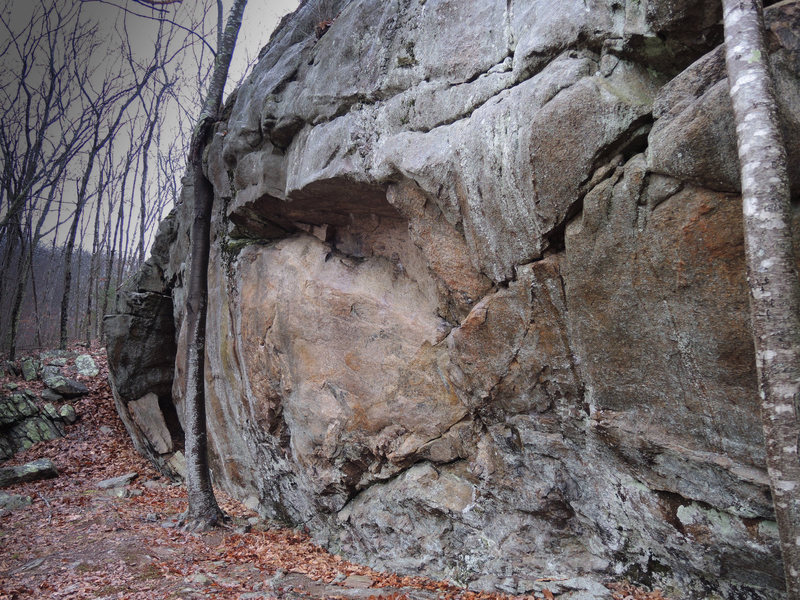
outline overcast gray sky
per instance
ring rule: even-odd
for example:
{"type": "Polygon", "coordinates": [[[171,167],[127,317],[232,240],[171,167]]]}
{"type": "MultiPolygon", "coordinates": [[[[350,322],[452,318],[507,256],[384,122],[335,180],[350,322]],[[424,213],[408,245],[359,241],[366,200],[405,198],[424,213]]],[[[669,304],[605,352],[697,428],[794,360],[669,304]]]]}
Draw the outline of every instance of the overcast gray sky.
{"type": "MultiPolygon", "coordinates": [[[[105,41],[88,58],[99,82],[103,77],[102,73],[120,60],[120,40],[127,37],[135,54],[144,65],[151,61],[159,23],[151,19],[136,16],[131,13],[148,14],[148,8],[131,0],[73,0],[83,2],[82,13],[88,20],[97,22],[100,36],[105,41]],[[124,18],[126,8],[129,13],[124,18]]],[[[297,8],[299,0],[249,0],[231,66],[226,94],[232,91],[234,84],[242,79],[282,17],[297,8]]],[[[212,48],[216,46],[216,27],[217,13],[215,0],[183,0],[170,6],[165,15],[172,20],[204,36],[212,48]],[[191,23],[204,23],[197,30],[191,23]],[[209,13],[203,19],[205,9],[209,13]]],[[[196,77],[198,60],[207,65],[211,64],[211,54],[200,44],[196,44],[192,51],[178,63],[173,63],[170,69],[177,68],[186,82],[184,94],[189,94],[191,102],[185,102],[184,107],[199,106],[196,87],[189,79],[196,77]]],[[[0,9],[15,31],[25,31],[35,7],[50,0],[0,0],[0,9]]],[[[174,137],[179,134],[177,107],[173,107],[164,113],[174,137]]],[[[114,143],[114,148],[124,152],[126,139],[123,132],[114,143]]],[[[233,0],[223,0],[223,27],[233,0]]],[[[184,133],[191,132],[192,124],[184,117],[180,128],[184,133]]],[[[74,196],[74,185],[67,185],[64,190],[64,198],[74,196]]],[[[129,181],[129,197],[136,196],[135,181],[129,181]]],[[[56,229],[60,238],[65,234],[66,228],[62,225],[56,229]]],[[[90,236],[83,240],[84,247],[91,246],[90,236]]],[[[47,219],[51,226],[55,225],[56,216],[47,219]]],[[[46,69],[45,64],[40,64],[38,69],[46,69]]],[[[147,241],[148,245],[153,240],[151,235],[147,241]]],[[[153,147],[152,153],[159,152],[153,147]]]]}
{"type": "MultiPolygon", "coordinates": [[[[238,82],[244,74],[247,66],[258,54],[260,50],[267,42],[273,30],[283,16],[297,8],[300,0],[249,0],[246,7],[243,21],[231,67],[229,81],[238,82]]],[[[118,17],[120,12],[117,6],[127,6],[130,10],[147,14],[147,9],[128,0],[85,1],[85,8],[92,16],[96,16],[98,20],[109,24],[109,33],[113,28],[113,23],[118,17]]],[[[129,18],[128,23],[128,30],[139,50],[145,57],[150,52],[155,28],[151,20],[140,18],[129,18]]],[[[199,0],[182,0],[179,5],[171,5],[165,14],[182,24],[187,24],[196,19],[206,2],[199,0]]],[[[29,0],[3,0],[3,4],[10,1],[15,8],[29,3],[29,0]]],[[[223,21],[227,16],[233,0],[223,0],[224,13],[223,21]]],[[[210,25],[216,20],[216,10],[207,21],[210,25]]],[[[215,38],[208,41],[215,47],[215,38]]],[[[214,2],[209,3],[215,10],[214,2]]]]}
{"type": "MultiPolygon", "coordinates": [[[[282,16],[295,10],[299,4],[298,0],[249,0],[245,13],[240,43],[237,47],[232,66],[231,79],[237,81],[241,78],[247,63],[247,58],[251,59],[255,57],[268,40],[270,35],[282,16]]],[[[233,0],[223,0],[227,10],[233,0]]]]}

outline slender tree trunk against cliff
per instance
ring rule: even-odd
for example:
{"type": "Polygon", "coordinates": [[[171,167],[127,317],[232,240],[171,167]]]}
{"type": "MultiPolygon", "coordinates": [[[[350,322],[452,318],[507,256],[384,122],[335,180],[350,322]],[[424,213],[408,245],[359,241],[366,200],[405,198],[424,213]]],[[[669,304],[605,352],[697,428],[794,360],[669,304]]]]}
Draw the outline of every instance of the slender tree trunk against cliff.
{"type": "Polygon", "coordinates": [[[190,150],[190,162],[194,186],[194,215],[191,232],[191,269],[189,277],[186,305],[187,342],[185,408],[188,511],[186,516],[187,528],[204,529],[217,525],[223,516],[213,492],[208,461],[205,395],[205,348],[211,213],[213,202],[213,187],[203,171],[203,153],[207,140],[219,115],[227,74],[241,23],[246,0],[235,0],[222,35],[208,92],[204,101],[199,121],[193,132],[190,150]]]}
{"type": "Polygon", "coordinates": [[[800,460],[798,454],[798,408],[800,404],[800,290],[792,237],[787,158],[778,123],[777,107],[765,43],[761,0],[723,0],[727,69],[737,131],[743,205],[746,257],[750,292],[751,316],[756,356],[768,471],[780,536],[788,595],[789,599],[800,599],[800,460]]]}

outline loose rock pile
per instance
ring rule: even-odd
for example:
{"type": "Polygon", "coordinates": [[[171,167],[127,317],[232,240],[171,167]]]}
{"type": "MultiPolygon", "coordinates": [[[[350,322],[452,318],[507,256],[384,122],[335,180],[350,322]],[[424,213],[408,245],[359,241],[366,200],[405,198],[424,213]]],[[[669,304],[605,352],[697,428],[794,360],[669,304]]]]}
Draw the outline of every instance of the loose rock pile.
{"type": "Polygon", "coordinates": [[[99,375],[99,369],[89,354],[77,355],[67,351],[46,351],[37,357],[27,356],[17,362],[7,361],[3,363],[1,376],[21,377],[24,382],[42,382],[44,388],[38,393],[31,389],[21,389],[20,382],[10,381],[5,383],[4,388],[10,394],[0,393],[0,460],[7,459],[17,452],[29,448],[35,443],[63,436],[65,425],[74,423],[78,419],[75,408],[64,400],[80,397],[89,392],[85,384],[67,375],[93,377],[99,375]]]}

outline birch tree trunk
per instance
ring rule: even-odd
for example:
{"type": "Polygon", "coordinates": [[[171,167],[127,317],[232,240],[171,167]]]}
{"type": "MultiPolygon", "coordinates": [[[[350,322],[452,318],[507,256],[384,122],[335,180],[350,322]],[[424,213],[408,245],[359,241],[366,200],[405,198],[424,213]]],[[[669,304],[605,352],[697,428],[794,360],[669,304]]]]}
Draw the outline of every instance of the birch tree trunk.
{"type": "Polygon", "coordinates": [[[189,276],[186,305],[187,341],[185,407],[188,510],[185,519],[187,528],[195,530],[207,529],[218,524],[223,516],[213,492],[208,459],[205,396],[205,351],[208,280],[207,274],[209,261],[211,215],[213,203],[213,187],[203,171],[203,154],[207,139],[219,115],[227,75],[247,0],[235,0],[222,35],[208,92],[204,101],[199,121],[193,132],[190,150],[190,162],[194,186],[194,214],[191,231],[191,268],[189,276]]]}
{"type": "Polygon", "coordinates": [[[762,0],[723,0],[727,69],[736,125],[742,189],[746,255],[752,322],[769,478],[780,536],[788,596],[791,600],[800,599],[800,461],[798,455],[798,409],[800,405],[800,289],[792,237],[787,157],[778,122],[777,108],[764,37],[762,0]]]}

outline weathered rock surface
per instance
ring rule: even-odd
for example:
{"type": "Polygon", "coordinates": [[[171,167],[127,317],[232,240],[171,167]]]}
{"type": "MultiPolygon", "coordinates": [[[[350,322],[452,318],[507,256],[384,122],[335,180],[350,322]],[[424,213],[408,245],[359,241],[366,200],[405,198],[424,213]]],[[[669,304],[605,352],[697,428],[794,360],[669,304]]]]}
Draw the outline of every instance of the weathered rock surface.
{"type": "Polygon", "coordinates": [[[17,452],[29,448],[36,443],[57,438],[64,435],[64,423],[73,423],[77,418],[74,409],[68,405],[62,406],[58,412],[52,404],[47,405],[41,410],[24,392],[14,392],[8,396],[0,395],[0,460],[5,460],[17,452]]]}
{"type": "MultiPolygon", "coordinates": [[[[215,481],[268,516],[304,525],[327,547],[379,567],[444,577],[479,587],[527,594],[544,575],[566,579],[562,593],[593,598],[598,578],[626,576],[690,598],[782,599],[782,570],[764,462],[748,311],[735,157],[721,50],[719,5],[695,0],[632,2],[462,2],[454,0],[342,0],[323,4],[336,22],[319,40],[312,34],[320,6],[309,0],[276,31],[250,76],[229,104],[207,153],[207,171],[216,193],[210,268],[206,389],[215,481]]],[[[161,469],[175,476],[182,457],[183,323],[191,189],[186,187],[181,204],[163,224],[152,257],[116,300],[118,313],[107,322],[109,357],[118,409],[135,442],[161,469]]],[[[800,4],[783,1],[769,10],[770,49],[791,156],[796,157],[800,117],[800,4]]]]}
{"type": "Polygon", "coordinates": [[[129,484],[138,477],[138,473],[134,472],[130,472],[125,474],[115,477],[100,481],[95,485],[99,489],[109,489],[123,487],[129,484]]]}
{"type": "Polygon", "coordinates": [[[173,299],[166,281],[172,281],[183,271],[182,256],[174,261],[179,264],[175,272],[169,271],[170,252],[181,252],[172,248],[180,247],[175,226],[175,213],[171,213],[160,225],[157,239],[152,250],[152,255],[136,275],[123,286],[116,299],[116,313],[107,316],[104,323],[108,341],[109,378],[113,387],[118,413],[130,432],[137,450],[151,458],[161,470],[171,477],[181,477],[183,473],[183,432],[170,397],[176,356],[173,299]]]}
{"type": "Polygon", "coordinates": [[[8,487],[16,484],[35,481],[57,477],[58,473],[56,466],[50,459],[40,459],[35,461],[18,466],[0,468],[0,488],[8,487]]]}
{"type": "Polygon", "coordinates": [[[75,368],[77,373],[84,376],[95,377],[99,374],[99,369],[91,356],[87,354],[77,355],[75,359],[75,368]]]}
{"type": "Polygon", "coordinates": [[[20,360],[20,368],[25,381],[32,381],[36,379],[38,375],[38,372],[41,366],[39,362],[34,357],[26,357],[20,360]]]}
{"type": "Polygon", "coordinates": [[[83,383],[66,377],[62,375],[54,374],[43,377],[43,381],[48,388],[53,392],[65,398],[72,398],[79,397],[88,393],[88,389],[83,383]]]}
{"type": "Polygon", "coordinates": [[[8,494],[4,492],[0,492],[0,517],[7,511],[12,511],[29,506],[32,502],[31,496],[12,494],[8,494]]]}

